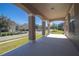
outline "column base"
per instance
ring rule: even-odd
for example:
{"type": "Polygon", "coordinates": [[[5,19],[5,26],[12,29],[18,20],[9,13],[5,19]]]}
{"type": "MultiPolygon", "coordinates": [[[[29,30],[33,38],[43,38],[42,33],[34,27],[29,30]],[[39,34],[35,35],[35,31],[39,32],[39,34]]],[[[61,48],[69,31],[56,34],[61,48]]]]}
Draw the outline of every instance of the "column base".
{"type": "Polygon", "coordinates": [[[32,40],[32,43],[35,44],[36,42],[36,40],[32,40]]]}

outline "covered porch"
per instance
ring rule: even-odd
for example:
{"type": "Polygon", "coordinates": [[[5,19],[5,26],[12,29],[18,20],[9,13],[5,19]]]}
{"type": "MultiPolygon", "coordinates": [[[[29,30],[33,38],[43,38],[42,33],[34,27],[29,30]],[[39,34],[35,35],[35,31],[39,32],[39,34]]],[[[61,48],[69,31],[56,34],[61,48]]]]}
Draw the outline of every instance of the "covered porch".
{"type": "MultiPolygon", "coordinates": [[[[69,16],[70,8],[73,7],[73,4],[65,4],[63,3],[61,4],[61,3],[57,3],[57,4],[56,3],[54,4],[54,3],[50,3],[49,5],[48,3],[43,4],[43,3],[38,3],[37,5],[36,3],[19,3],[19,4],[14,4],[19,7],[21,8],[28,13],[29,16],[28,18],[28,25],[29,25],[29,35],[28,36],[30,40],[32,40],[33,43],[35,42],[36,39],[36,29],[35,29],[36,24],[35,24],[35,16],[39,16],[41,19],[42,20],[42,35],[43,37],[46,36],[50,34],[50,25],[51,25],[51,22],[55,21],[56,20],[60,21],[60,20],[63,20],[64,22],[65,23],[65,21],[67,21],[71,17],[69,16]],[[68,16],[67,18],[67,20],[65,19],[66,16],[68,16]],[[46,33],[46,31],[48,32],[46,33]],[[47,24],[47,27],[46,27],[47,24]],[[46,23],[46,22],[48,22],[46,23]]],[[[64,27],[64,30],[65,30],[65,28],[66,27],[65,24],[64,25],[63,27],[64,27]]],[[[65,32],[65,31],[64,32],[65,32]]]]}
{"type": "Polygon", "coordinates": [[[48,3],[44,4],[30,4],[32,3],[28,4],[24,3],[25,4],[18,3],[20,4],[14,4],[16,5],[23,9],[23,10],[27,11],[29,15],[28,20],[29,18],[29,36],[28,34],[29,39],[33,42],[29,42],[29,43],[19,47],[15,49],[4,54],[6,56],[73,56],[71,55],[75,56],[79,55],[79,52],[74,45],[69,39],[73,39],[73,40],[76,44],[77,42],[79,47],[78,38],[78,33],[79,29],[78,26],[79,24],[77,19],[79,18],[75,16],[77,16],[78,15],[79,17],[78,13],[79,11],[78,12],[79,8],[78,9],[79,5],[79,4],[46,4],[48,3]],[[64,25],[64,34],[51,34],[50,31],[50,23],[54,21],[55,20],[63,20],[65,22],[64,25]],[[38,40],[36,40],[35,27],[35,17],[36,15],[40,16],[42,20],[42,38],[41,38],[38,40]],[[76,27],[74,28],[72,25],[70,28],[70,23],[72,23],[75,19],[76,24],[75,22],[76,26],[75,24],[76,27]],[[48,24],[48,28],[46,29],[46,20],[48,24]],[[48,31],[48,34],[46,34],[46,30],[48,31]],[[74,41],[74,39],[77,39],[77,41],[74,41]]]}

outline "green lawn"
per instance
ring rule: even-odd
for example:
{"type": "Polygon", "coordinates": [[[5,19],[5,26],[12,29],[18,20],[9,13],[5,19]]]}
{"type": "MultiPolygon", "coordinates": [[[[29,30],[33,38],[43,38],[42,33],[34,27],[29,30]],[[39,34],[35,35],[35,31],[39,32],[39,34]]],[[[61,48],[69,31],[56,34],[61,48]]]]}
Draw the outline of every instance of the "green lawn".
{"type": "MultiPolygon", "coordinates": [[[[64,31],[63,30],[51,29],[50,32],[52,34],[64,34],[64,31]]],[[[45,32],[46,36],[48,34],[48,30],[46,30],[45,32]]]]}
{"type": "Polygon", "coordinates": [[[51,33],[54,34],[64,34],[64,31],[62,30],[53,29],[52,31],[51,29],[51,33]]]}
{"type": "MultiPolygon", "coordinates": [[[[4,44],[0,44],[0,54],[4,54],[6,52],[16,48],[20,46],[29,42],[30,40],[29,41],[28,37],[23,37],[19,40],[17,40],[5,43],[4,44]]],[[[36,40],[42,37],[42,35],[40,34],[36,34],[36,40]]]]}
{"type": "Polygon", "coordinates": [[[45,35],[48,35],[48,30],[46,30],[45,33],[45,35]]]}
{"type": "Polygon", "coordinates": [[[6,52],[7,51],[11,50],[20,46],[24,44],[29,42],[28,38],[26,37],[21,38],[20,40],[16,40],[11,42],[3,43],[5,44],[0,44],[0,54],[2,54],[6,52]]]}
{"type": "Polygon", "coordinates": [[[40,39],[42,36],[42,34],[36,34],[36,40],[40,39]]]}

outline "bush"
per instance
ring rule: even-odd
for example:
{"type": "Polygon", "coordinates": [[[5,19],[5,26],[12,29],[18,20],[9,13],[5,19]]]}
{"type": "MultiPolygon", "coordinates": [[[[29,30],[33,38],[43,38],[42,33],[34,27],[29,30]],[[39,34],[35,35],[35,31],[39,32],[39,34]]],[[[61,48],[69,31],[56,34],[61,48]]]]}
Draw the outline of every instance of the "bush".
{"type": "Polygon", "coordinates": [[[11,35],[15,35],[15,33],[9,32],[2,32],[1,31],[0,36],[6,36],[11,35]]]}
{"type": "Polygon", "coordinates": [[[1,36],[6,36],[6,34],[5,33],[1,33],[1,36]]]}
{"type": "Polygon", "coordinates": [[[0,36],[7,36],[12,35],[23,34],[28,32],[14,32],[16,33],[10,32],[0,32],[0,36]]]}
{"type": "Polygon", "coordinates": [[[1,32],[0,35],[1,37],[1,32]]]}

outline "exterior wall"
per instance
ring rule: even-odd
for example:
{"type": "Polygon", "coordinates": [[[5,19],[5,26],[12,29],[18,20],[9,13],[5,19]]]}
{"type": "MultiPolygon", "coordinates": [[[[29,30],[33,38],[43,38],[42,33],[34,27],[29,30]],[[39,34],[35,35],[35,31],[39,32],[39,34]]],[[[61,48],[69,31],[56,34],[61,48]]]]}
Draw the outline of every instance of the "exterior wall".
{"type": "Polygon", "coordinates": [[[16,23],[11,21],[9,21],[9,32],[16,32],[16,23]]]}
{"type": "Polygon", "coordinates": [[[69,12],[70,16],[69,18],[68,15],[64,18],[66,19],[64,27],[65,35],[75,43],[77,47],[78,46],[79,48],[79,4],[73,4],[72,7],[71,7],[69,12]],[[74,21],[74,32],[70,31],[73,29],[69,30],[70,24],[69,24],[73,19],[74,21]],[[70,21],[70,22],[69,23],[69,21],[70,21]]]}

